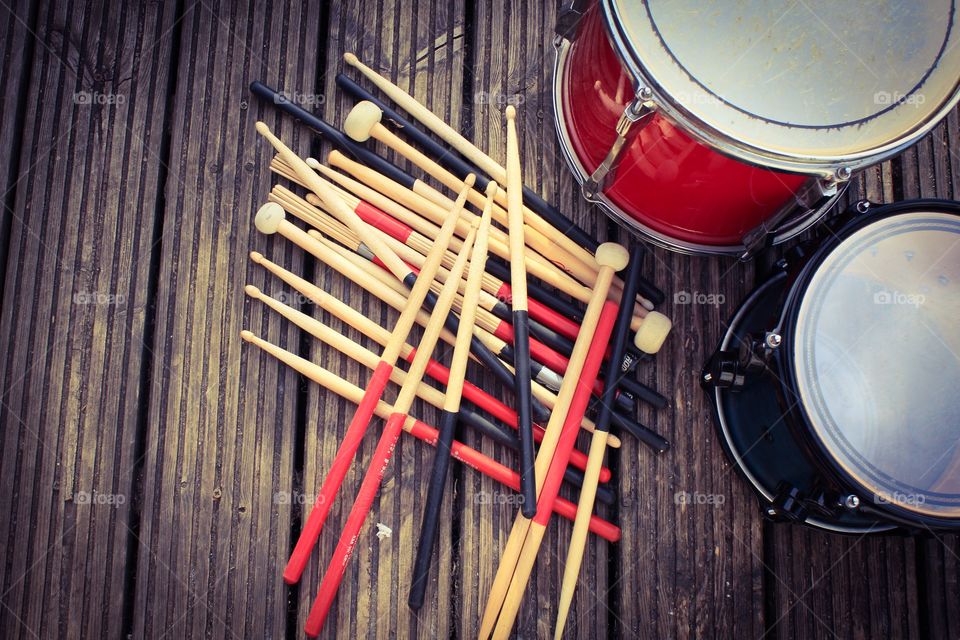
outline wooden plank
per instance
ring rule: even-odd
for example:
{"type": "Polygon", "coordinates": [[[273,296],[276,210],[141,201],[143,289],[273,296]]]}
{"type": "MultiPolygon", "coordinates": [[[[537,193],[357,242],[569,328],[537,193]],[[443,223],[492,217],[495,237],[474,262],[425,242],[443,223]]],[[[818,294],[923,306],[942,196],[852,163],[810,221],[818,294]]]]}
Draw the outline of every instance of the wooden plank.
{"type": "Polygon", "coordinates": [[[299,333],[262,306],[247,303],[241,289],[247,281],[276,296],[285,288],[248,260],[248,250],[257,249],[296,272],[303,272],[301,254],[279,240],[260,238],[251,225],[255,207],[265,199],[273,180],[267,168],[273,151],[254,131],[254,121],[263,117],[294,148],[307,149],[311,136],[268,106],[253,101],[246,88],[252,79],[313,92],[317,66],[316,36],[320,23],[320,8],[293,3],[203,3],[189,6],[184,15],[171,130],[170,174],[166,184],[157,309],[157,340],[143,477],[144,514],[140,536],[133,637],[283,637],[287,630],[287,592],[280,575],[289,553],[293,506],[297,378],[291,371],[240,341],[239,330],[248,327],[271,341],[298,351],[299,333]]]}
{"type": "MultiPolygon", "coordinates": [[[[404,434],[395,452],[378,498],[364,528],[332,611],[323,630],[323,637],[446,637],[458,614],[451,593],[456,554],[451,539],[455,492],[451,488],[445,497],[432,579],[423,608],[414,615],[406,604],[433,450],[404,434]],[[380,540],[376,535],[376,523],[383,523],[393,531],[391,537],[380,540]]],[[[334,86],[335,73],[345,69],[341,54],[353,50],[363,61],[458,125],[463,78],[463,4],[422,0],[408,3],[364,2],[332,5],[325,51],[324,114],[329,122],[340,125],[354,103],[334,86]]],[[[304,576],[305,586],[299,594],[298,633],[303,624],[379,437],[382,421],[373,422],[329,517],[318,548],[304,576]]],[[[334,400],[324,390],[310,389],[306,414],[317,417],[317,428],[306,429],[304,485],[309,491],[320,487],[355,406],[334,400]]],[[[386,327],[392,327],[398,315],[339,276],[322,269],[318,277],[328,290],[386,327]]],[[[362,385],[371,373],[339,357],[332,357],[343,376],[362,385]]],[[[412,413],[434,425],[438,412],[418,400],[412,413]]],[[[371,140],[373,148],[409,171],[410,165],[371,140]]],[[[331,359],[330,349],[314,348],[312,357],[318,361],[331,359]]],[[[353,331],[334,323],[346,333],[379,353],[380,347],[359,338],[353,331]]],[[[439,345],[434,356],[448,362],[450,350],[439,345]]],[[[374,88],[354,72],[346,72],[370,90],[374,88]]],[[[449,483],[452,487],[462,472],[454,467],[449,483]]],[[[396,388],[387,390],[387,398],[395,398],[396,388]]],[[[410,341],[420,339],[416,330],[410,341]]],[[[323,143],[323,154],[331,147],[323,143]]]]}
{"type": "MultiPolygon", "coordinates": [[[[133,472],[147,313],[152,232],[160,171],[156,158],[163,132],[164,91],[171,52],[172,6],[167,4],[83,5],[63,1],[42,6],[36,19],[33,61],[19,60],[31,73],[6,275],[0,337],[4,352],[0,367],[3,390],[3,456],[0,468],[5,490],[0,501],[5,560],[2,569],[3,606],[0,623],[7,637],[120,637],[129,596],[125,575],[129,532],[133,516],[133,472]]],[[[7,47],[26,47],[26,35],[13,33],[7,47]]],[[[30,21],[22,6],[17,14],[30,21]]]]}
{"type": "Polygon", "coordinates": [[[37,43],[30,31],[36,29],[36,8],[34,3],[18,2],[11,6],[0,7],[0,32],[3,45],[0,51],[4,63],[0,69],[0,148],[7,150],[0,158],[0,184],[2,188],[2,202],[4,207],[0,212],[0,288],[4,280],[2,275],[7,263],[7,253],[18,182],[20,176],[19,165],[23,128],[26,112],[32,55],[37,43]]]}

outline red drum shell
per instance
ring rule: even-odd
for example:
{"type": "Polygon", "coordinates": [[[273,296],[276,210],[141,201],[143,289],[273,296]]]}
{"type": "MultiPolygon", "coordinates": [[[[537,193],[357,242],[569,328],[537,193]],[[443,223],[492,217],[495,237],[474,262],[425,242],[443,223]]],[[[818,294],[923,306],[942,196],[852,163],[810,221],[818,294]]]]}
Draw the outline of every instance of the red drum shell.
{"type": "MultiPolygon", "coordinates": [[[[771,217],[790,200],[811,177],[763,169],[725,156],[693,139],[660,114],[636,125],[640,130],[623,152],[615,174],[603,194],[625,213],[656,233],[690,244],[719,247],[740,245],[745,234],[771,217]]],[[[616,124],[635,93],[635,81],[630,77],[612,48],[599,10],[595,6],[583,19],[569,53],[561,88],[563,114],[574,152],[589,175],[603,162],[616,137],[616,124]]]]}

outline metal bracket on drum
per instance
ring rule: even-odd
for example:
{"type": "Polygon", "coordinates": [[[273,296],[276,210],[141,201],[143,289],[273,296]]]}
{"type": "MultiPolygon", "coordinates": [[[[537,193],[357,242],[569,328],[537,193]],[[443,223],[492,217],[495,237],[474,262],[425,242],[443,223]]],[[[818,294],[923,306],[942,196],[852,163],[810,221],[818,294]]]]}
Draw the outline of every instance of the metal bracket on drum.
{"type": "Polygon", "coordinates": [[[575,40],[580,21],[581,21],[588,7],[588,0],[572,0],[569,4],[560,8],[558,13],[555,31],[558,37],[570,41],[575,40]]]}
{"type": "Polygon", "coordinates": [[[627,105],[616,126],[617,136],[604,160],[582,185],[582,191],[586,199],[596,202],[598,194],[603,192],[609,180],[615,173],[623,151],[631,137],[631,133],[637,123],[651,116],[656,110],[656,106],[652,99],[652,91],[646,87],[641,87],[637,91],[633,100],[627,105]]]}
{"type": "Polygon", "coordinates": [[[797,216],[798,208],[807,213],[819,211],[828,206],[842,191],[852,174],[848,167],[840,167],[831,176],[811,181],[803,188],[786,204],[780,208],[776,214],[745,234],[742,240],[745,250],[739,259],[748,260],[770,245],[778,231],[780,224],[790,217],[804,217],[803,213],[797,216]]]}

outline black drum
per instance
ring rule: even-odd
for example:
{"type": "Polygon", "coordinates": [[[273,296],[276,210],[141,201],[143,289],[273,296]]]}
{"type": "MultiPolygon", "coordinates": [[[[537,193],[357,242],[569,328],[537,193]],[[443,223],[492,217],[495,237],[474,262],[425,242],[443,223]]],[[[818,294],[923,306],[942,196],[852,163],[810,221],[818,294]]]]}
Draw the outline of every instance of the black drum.
{"type": "Polygon", "coordinates": [[[752,293],[736,312],[720,345],[702,373],[702,384],[714,403],[720,437],[732,460],[757,492],[764,514],[775,520],[799,522],[837,532],[960,530],[960,205],[952,202],[920,200],[879,207],[860,204],[843,223],[831,226],[826,240],[799,248],[778,265],[778,272],[752,293]]]}

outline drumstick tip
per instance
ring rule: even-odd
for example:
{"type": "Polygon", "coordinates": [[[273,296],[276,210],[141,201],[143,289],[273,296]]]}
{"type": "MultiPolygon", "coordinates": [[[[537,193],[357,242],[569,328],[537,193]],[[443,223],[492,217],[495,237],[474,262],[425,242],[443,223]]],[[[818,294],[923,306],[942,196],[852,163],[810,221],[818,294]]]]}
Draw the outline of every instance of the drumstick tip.
{"type": "Polygon", "coordinates": [[[312,157],[308,157],[305,161],[308,166],[316,171],[320,168],[321,164],[318,160],[312,157]]]}
{"type": "Polygon", "coordinates": [[[256,251],[251,251],[250,256],[251,260],[256,264],[261,264],[266,259],[262,254],[256,251]]]}
{"type": "Polygon", "coordinates": [[[280,225],[285,218],[285,212],[282,206],[274,202],[267,202],[258,210],[254,220],[257,230],[267,235],[276,233],[280,225]]]}
{"type": "Polygon", "coordinates": [[[242,339],[247,342],[253,342],[255,338],[254,334],[248,330],[243,330],[239,333],[242,339]]]}
{"type": "Polygon", "coordinates": [[[256,299],[261,299],[262,293],[259,288],[253,285],[248,284],[244,288],[244,292],[250,297],[256,299]]]}
{"type": "Polygon", "coordinates": [[[264,136],[268,136],[272,134],[272,133],[269,127],[265,122],[261,121],[257,121],[255,126],[258,133],[264,136]]]}
{"type": "Polygon", "coordinates": [[[346,52],[343,54],[343,58],[346,63],[351,66],[356,66],[359,61],[356,55],[351,52],[346,52]]]}
{"type": "Polygon", "coordinates": [[[476,176],[474,173],[470,173],[465,177],[464,183],[467,187],[472,188],[476,181],[476,176]]]}
{"type": "Polygon", "coordinates": [[[516,116],[516,110],[513,104],[506,107],[505,113],[507,120],[510,121],[514,120],[516,116]]]}
{"type": "Polygon", "coordinates": [[[489,198],[493,198],[496,194],[499,189],[499,185],[494,180],[490,180],[487,185],[485,192],[485,195],[489,198]]]}

